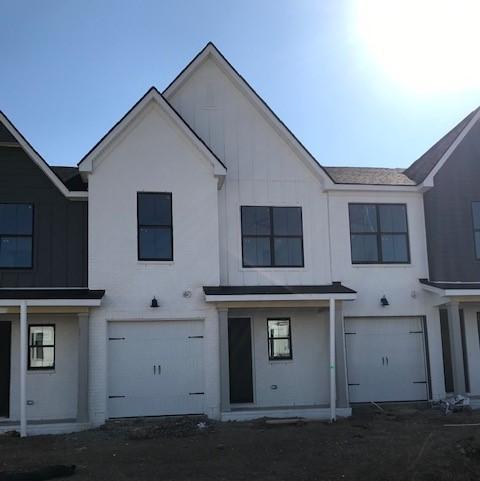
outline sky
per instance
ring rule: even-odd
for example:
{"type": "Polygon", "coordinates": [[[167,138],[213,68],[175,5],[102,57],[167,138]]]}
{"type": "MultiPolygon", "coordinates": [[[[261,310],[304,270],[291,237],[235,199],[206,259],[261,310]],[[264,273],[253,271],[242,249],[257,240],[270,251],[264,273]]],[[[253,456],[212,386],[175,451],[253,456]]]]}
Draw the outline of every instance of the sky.
{"type": "Polygon", "coordinates": [[[69,0],[0,0],[0,108],[50,165],[74,165],[153,84],[162,91],[181,70],[211,40],[274,111],[323,165],[407,167],[459,121],[480,104],[480,78],[475,21],[480,17],[479,0],[69,0]]]}

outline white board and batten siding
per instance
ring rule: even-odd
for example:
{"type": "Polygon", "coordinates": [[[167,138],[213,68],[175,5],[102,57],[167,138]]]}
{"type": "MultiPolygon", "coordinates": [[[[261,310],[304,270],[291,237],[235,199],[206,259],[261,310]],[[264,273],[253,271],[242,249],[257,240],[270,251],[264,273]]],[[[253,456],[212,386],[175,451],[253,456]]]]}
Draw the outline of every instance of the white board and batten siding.
{"type": "Polygon", "coordinates": [[[350,403],[361,402],[416,401],[428,399],[428,375],[426,365],[426,358],[423,321],[420,317],[380,317],[376,318],[345,318],[345,331],[348,379],[350,403]]]}
{"type": "Polygon", "coordinates": [[[204,368],[204,321],[174,321],[142,322],[110,322],[108,332],[108,414],[110,418],[145,416],[200,414],[204,412],[205,383],[204,368]]]}

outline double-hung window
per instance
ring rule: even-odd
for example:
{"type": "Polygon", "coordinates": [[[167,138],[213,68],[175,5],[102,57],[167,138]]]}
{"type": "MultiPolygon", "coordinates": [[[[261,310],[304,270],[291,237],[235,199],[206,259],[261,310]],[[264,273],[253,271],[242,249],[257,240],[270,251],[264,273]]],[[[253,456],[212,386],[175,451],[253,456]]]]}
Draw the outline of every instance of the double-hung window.
{"type": "Polygon", "coordinates": [[[29,325],[29,348],[28,367],[30,370],[53,369],[55,368],[55,325],[29,325]]]}
{"type": "Polygon", "coordinates": [[[402,204],[349,204],[350,235],[352,263],[357,264],[377,264],[410,263],[410,258],[406,205],[402,204]]]}
{"type": "Polygon", "coordinates": [[[287,207],[241,206],[241,215],[243,267],[304,267],[303,244],[302,213],[301,207],[287,207]]]}
{"type": "Polygon", "coordinates": [[[480,259],[480,201],[476,201],[472,203],[473,226],[474,232],[475,254],[477,259],[480,259]]]}
{"type": "Polygon", "coordinates": [[[165,193],[138,192],[137,197],[138,241],[138,259],[146,261],[173,261],[173,238],[172,215],[172,193],[165,193]]]}
{"type": "Polygon", "coordinates": [[[26,203],[0,203],[0,268],[32,268],[33,262],[33,205],[26,203]]]}

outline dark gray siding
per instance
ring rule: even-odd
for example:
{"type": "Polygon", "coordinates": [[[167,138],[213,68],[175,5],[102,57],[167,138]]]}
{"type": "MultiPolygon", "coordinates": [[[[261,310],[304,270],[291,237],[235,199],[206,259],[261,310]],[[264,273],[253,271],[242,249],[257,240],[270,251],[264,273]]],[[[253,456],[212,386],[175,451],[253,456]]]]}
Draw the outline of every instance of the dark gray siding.
{"type": "Polygon", "coordinates": [[[480,281],[480,260],[476,260],[474,241],[471,201],[480,201],[480,126],[478,122],[470,131],[437,174],[434,180],[435,186],[424,195],[430,278],[437,281],[480,281]]]}
{"type": "Polygon", "coordinates": [[[87,201],[69,201],[21,148],[0,147],[0,202],[29,202],[34,204],[33,269],[0,269],[0,287],[87,287],[87,201]]]}

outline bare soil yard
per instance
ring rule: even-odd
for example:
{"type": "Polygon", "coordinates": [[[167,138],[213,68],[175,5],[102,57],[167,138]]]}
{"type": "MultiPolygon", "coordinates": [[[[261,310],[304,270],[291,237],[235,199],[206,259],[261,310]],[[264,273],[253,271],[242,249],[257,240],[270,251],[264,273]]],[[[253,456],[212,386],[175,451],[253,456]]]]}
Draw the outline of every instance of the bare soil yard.
{"type": "Polygon", "coordinates": [[[23,438],[0,436],[0,471],[24,471],[55,464],[75,464],[77,469],[70,481],[96,480],[100,481],[235,480],[264,480],[421,481],[459,481],[480,479],[480,426],[449,427],[443,424],[465,424],[480,423],[480,412],[460,413],[444,416],[439,411],[404,408],[388,409],[383,413],[373,407],[361,409],[352,419],[338,421],[333,425],[317,422],[299,423],[292,425],[273,425],[260,421],[248,423],[208,423],[204,429],[197,428],[200,418],[172,418],[111,423],[100,429],[70,435],[23,438]]]}

